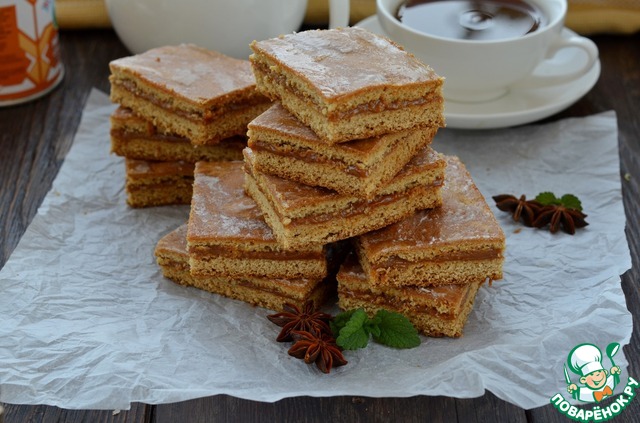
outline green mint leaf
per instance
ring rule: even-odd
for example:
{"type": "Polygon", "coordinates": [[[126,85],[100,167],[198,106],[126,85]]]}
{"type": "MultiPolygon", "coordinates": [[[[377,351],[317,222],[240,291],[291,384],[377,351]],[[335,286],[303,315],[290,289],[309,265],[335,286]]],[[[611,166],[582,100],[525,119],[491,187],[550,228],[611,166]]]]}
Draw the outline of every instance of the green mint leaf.
{"type": "Polygon", "coordinates": [[[365,311],[361,308],[360,308],[352,312],[351,316],[344,326],[340,329],[338,337],[336,339],[336,344],[346,350],[353,350],[366,347],[370,336],[364,326],[369,319],[365,311]]]}
{"type": "Polygon", "coordinates": [[[380,343],[395,348],[412,348],[420,345],[421,341],[417,331],[408,319],[402,314],[391,312],[382,309],[377,312],[375,317],[380,319],[378,326],[380,333],[377,337],[374,334],[374,339],[380,343]]]}
{"type": "Polygon", "coordinates": [[[535,199],[537,201],[543,205],[556,205],[560,204],[560,200],[551,192],[543,192],[539,194],[538,194],[535,199]]]}
{"type": "Polygon", "coordinates": [[[381,320],[378,316],[374,316],[374,318],[372,319],[368,319],[364,324],[364,328],[367,333],[369,333],[375,337],[376,337],[380,336],[381,332],[379,325],[380,325],[381,320]]]}
{"type": "Polygon", "coordinates": [[[566,194],[562,196],[560,200],[561,204],[567,208],[582,211],[582,206],[580,201],[575,195],[571,194],[566,194]]]}
{"type": "Polygon", "coordinates": [[[334,336],[337,337],[340,331],[346,324],[350,320],[352,315],[358,310],[354,309],[350,310],[337,314],[330,322],[330,327],[334,336]]]}

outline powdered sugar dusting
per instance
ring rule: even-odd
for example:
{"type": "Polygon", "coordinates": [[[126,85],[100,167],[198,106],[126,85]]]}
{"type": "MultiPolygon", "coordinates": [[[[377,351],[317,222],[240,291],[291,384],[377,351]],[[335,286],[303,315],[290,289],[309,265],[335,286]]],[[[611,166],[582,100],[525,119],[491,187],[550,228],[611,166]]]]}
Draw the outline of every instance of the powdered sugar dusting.
{"type": "Polygon", "coordinates": [[[357,91],[367,87],[385,85],[398,85],[430,81],[439,78],[432,69],[387,39],[374,34],[362,28],[352,27],[332,30],[323,30],[307,31],[258,42],[254,47],[267,53],[306,79],[327,97],[333,97],[357,91]]]}
{"type": "Polygon", "coordinates": [[[237,240],[248,240],[266,242],[276,242],[273,233],[262,217],[262,213],[253,200],[245,194],[243,187],[243,179],[242,162],[230,162],[226,163],[198,163],[195,175],[194,189],[189,224],[189,236],[200,239],[213,241],[220,240],[232,241],[237,240]]]}

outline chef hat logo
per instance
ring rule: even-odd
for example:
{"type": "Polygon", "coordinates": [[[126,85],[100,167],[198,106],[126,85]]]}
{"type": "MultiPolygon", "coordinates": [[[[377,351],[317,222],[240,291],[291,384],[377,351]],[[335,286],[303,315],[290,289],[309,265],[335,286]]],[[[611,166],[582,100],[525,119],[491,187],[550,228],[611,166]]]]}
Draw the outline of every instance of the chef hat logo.
{"type": "Polygon", "coordinates": [[[569,368],[575,373],[584,377],[595,371],[604,370],[602,363],[602,354],[599,348],[591,344],[579,344],[569,354],[567,362],[569,368]]]}

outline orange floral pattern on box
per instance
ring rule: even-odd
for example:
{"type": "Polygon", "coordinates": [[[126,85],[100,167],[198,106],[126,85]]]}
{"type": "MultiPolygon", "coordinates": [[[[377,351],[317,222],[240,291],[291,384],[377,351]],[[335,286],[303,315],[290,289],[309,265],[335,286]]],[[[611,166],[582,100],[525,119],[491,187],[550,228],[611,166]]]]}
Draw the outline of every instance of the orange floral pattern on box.
{"type": "Polygon", "coordinates": [[[53,21],[52,0],[22,0],[8,6],[0,6],[0,101],[8,101],[31,97],[45,91],[58,82],[62,75],[62,65],[59,60],[60,55],[57,29],[53,21]]]}

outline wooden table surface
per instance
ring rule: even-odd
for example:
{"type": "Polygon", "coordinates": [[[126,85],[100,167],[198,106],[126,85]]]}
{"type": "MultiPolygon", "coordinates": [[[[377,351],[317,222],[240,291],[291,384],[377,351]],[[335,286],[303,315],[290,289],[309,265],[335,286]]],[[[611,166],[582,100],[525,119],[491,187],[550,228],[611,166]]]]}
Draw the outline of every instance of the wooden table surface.
{"type": "MultiPolygon", "coordinates": [[[[111,30],[63,31],[61,38],[66,75],[62,84],[49,95],[27,104],[0,109],[0,268],[7,261],[49,189],[70,147],[79,123],[83,107],[92,86],[108,93],[108,61],[129,54],[111,30]]],[[[154,405],[134,403],[128,411],[66,410],[51,406],[4,404],[4,423],[41,422],[177,422],[240,421],[380,421],[421,422],[425,421],[494,422],[552,422],[568,420],[550,405],[531,410],[524,410],[487,393],[482,397],[471,399],[420,396],[408,398],[369,398],[348,396],[328,398],[299,397],[286,399],[273,403],[254,402],[221,395],[172,404],[154,405]]],[[[548,120],[574,116],[583,116],[614,109],[618,117],[623,196],[627,218],[627,233],[633,260],[633,269],[623,274],[622,283],[628,306],[634,316],[634,330],[630,345],[623,347],[629,363],[628,374],[640,380],[640,268],[639,264],[640,234],[640,33],[632,36],[592,36],[600,49],[602,74],[596,86],[573,106],[548,120]]],[[[618,422],[640,421],[640,399],[635,399],[627,409],[612,421],[618,422]]]]}

